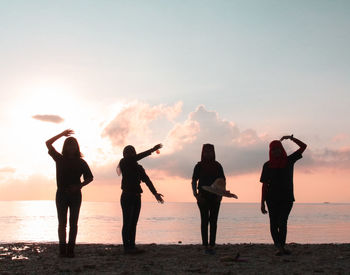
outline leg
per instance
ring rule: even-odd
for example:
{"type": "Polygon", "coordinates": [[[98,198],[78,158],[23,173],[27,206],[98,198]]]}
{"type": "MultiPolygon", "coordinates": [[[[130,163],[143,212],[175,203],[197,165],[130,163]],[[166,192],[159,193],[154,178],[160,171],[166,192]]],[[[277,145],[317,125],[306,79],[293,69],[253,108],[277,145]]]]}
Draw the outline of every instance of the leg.
{"type": "Polygon", "coordinates": [[[204,198],[200,198],[197,202],[198,207],[199,207],[201,219],[201,230],[202,242],[203,246],[208,246],[208,230],[209,214],[209,210],[208,205],[205,199],[204,198]]]}
{"type": "Polygon", "coordinates": [[[280,242],[283,248],[285,246],[287,233],[287,224],[288,218],[292,208],[293,204],[293,202],[283,202],[285,203],[281,204],[280,210],[279,229],[280,238],[280,242]]]}
{"type": "Polygon", "coordinates": [[[140,212],[141,208],[141,196],[135,196],[135,197],[133,201],[131,217],[130,232],[130,244],[131,248],[134,248],[135,246],[136,230],[140,212]]]}
{"type": "Polygon", "coordinates": [[[210,217],[209,215],[210,229],[210,246],[214,247],[215,245],[216,240],[217,224],[218,217],[221,201],[222,200],[216,200],[216,199],[211,202],[210,203],[209,209],[210,217]]]}
{"type": "Polygon", "coordinates": [[[274,202],[268,201],[267,203],[270,221],[270,230],[272,238],[276,247],[278,248],[281,246],[280,241],[278,223],[279,225],[279,205],[274,202]]]}
{"type": "Polygon", "coordinates": [[[60,256],[65,256],[66,254],[66,233],[67,217],[68,205],[67,200],[64,194],[57,192],[56,193],[56,204],[58,219],[58,232],[59,244],[60,256]]]}
{"type": "Polygon", "coordinates": [[[125,250],[129,249],[131,245],[130,244],[130,234],[131,222],[132,206],[132,202],[129,195],[122,193],[120,201],[121,201],[121,205],[123,217],[122,237],[123,241],[123,245],[125,250]]]}
{"type": "Polygon", "coordinates": [[[69,221],[70,225],[69,236],[68,250],[68,254],[72,257],[74,257],[74,250],[78,228],[78,221],[81,204],[82,198],[81,192],[77,192],[76,194],[72,194],[70,197],[69,205],[70,213],[69,221]]]}

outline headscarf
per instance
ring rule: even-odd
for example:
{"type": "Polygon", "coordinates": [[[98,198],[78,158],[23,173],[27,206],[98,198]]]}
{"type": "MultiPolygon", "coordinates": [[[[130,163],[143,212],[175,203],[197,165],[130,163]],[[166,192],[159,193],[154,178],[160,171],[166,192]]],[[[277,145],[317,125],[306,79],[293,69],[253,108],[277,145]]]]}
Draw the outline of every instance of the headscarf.
{"type": "Polygon", "coordinates": [[[270,157],[269,166],[272,168],[284,168],[287,164],[287,154],[283,147],[283,146],[280,140],[275,140],[271,142],[269,146],[270,150],[269,151],[269,159],[270,157]],[[280,149],[281,153],[281,155],[277,157],[273,155],[271,151],[275,149],[280,149]]]}
{"type": "Polygon", "coordinates": [[[215,152],[214,145],[210,144],[203,144],[201,156],[201,161],[204,162],[211,162],[215,161],[215,152]]]}

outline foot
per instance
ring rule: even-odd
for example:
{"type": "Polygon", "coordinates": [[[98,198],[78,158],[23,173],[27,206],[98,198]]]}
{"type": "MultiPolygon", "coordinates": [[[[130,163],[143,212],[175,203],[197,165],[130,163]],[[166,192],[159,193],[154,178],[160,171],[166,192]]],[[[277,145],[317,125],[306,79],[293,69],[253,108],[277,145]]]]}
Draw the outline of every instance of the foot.
{"type": "Polygon", "coordinates": [[[282,251],[278,250],[275,252],[275,256],[283,256],[284,254],[282,251]]]}
{"type": "Polygon", "coordinates": [[[138,247],[134,247],[134,248],[125,249],[124,252],[124,254],[131,254],[133,255],[145,253],[145,250],[137,248],[138,247]]]}
{"type": "Polygon", "coordinates": [[[210,255],[215,255],[216,253],[216,252],[213,247],[210,247],[205,249],[205,254],[210,255]]]}
{"type": "Polygon", "coordinates": [[[283,251],[284,255],[291,255],[292,253],[290,250],[283,248],[283,251]]]}
{"type": "Polygon", "coordinates": [[[74,250],[75,246],[74,244],[72,245],[73,244],[68,244],[67,253],[67,257],[70,258],[74,258],[75,256],[74,250]]]}
{"type": "Polygon", "coordinates": [[[283,256],[284,254],[284,248],[282,246],[278,245],[276,246],[277,248],[277,250],[275,254],[277,256],[283,256]]]}
{"type": "Polygon", "coordinates": [[[59,257],[66,257],[67,255],[67,251],[66,244],[59,244],[59,257]]]}

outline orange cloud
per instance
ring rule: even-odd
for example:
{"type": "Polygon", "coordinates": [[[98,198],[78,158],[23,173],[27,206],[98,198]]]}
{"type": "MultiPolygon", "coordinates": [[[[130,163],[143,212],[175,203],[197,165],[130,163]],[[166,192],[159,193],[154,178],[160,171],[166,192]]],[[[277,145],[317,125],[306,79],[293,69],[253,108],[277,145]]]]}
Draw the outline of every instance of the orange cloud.
{"type": "Polygon", "coordinates": [[[181,111],[183,103],[179,102],[172,106],[158,105],[152,107],[145,103],[135,103],[128,106],[121,110],[107,126],[103,130],[102,136],[107,137],[111,140],[112,144],[116,146],[121,147],[131,143],[142,144],[149,140],[152,133],[150,128],[150,124],[157,119],[164,117],[170,121],[172,121],[181,111]]]}
{"type": "Polygon", "coordinates": [[[60,123],[64,121],[64,119],[57,115],[49,115],[45,114],[47,115],[36,115],[32,116],[32,118],[45,122],[60,123]]]}
{"type": "Polygon", "coordinates": [[[0,169],[0,173],[13,173],[17,170],[15,168],[9,167],[1,167],[0,169]]]}

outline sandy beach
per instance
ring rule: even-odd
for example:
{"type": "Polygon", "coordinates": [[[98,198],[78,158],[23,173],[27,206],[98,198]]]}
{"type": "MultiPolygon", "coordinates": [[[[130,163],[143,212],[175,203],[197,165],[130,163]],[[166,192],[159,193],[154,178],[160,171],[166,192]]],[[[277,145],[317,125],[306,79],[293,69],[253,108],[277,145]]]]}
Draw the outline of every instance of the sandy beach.
{"type": "Polygon", "coordinates": [[[2,243],[0,247],[0,274],[73,274],[77,273],[86,274],[195,274],[203,273],[214,274],[313,274],[317,273],[332,274],[349,274],[350,266],[350,244],[289,244],[288,247],[293,253],[287,256],[274,256],[275,248],[268,244],[233,244],[217,245],[216,255],[206,255],[200,245],[163,245],[151,244],[138,246],[147,252],[137,255],[124,255],[122,245],[82,244],[78,244],[76,248],[76,257],[72,259],[68,258],[59,258],[57,254],[57,243],[2,243]],[[240,257],[236,260],[238,252],[240,257]]]}

